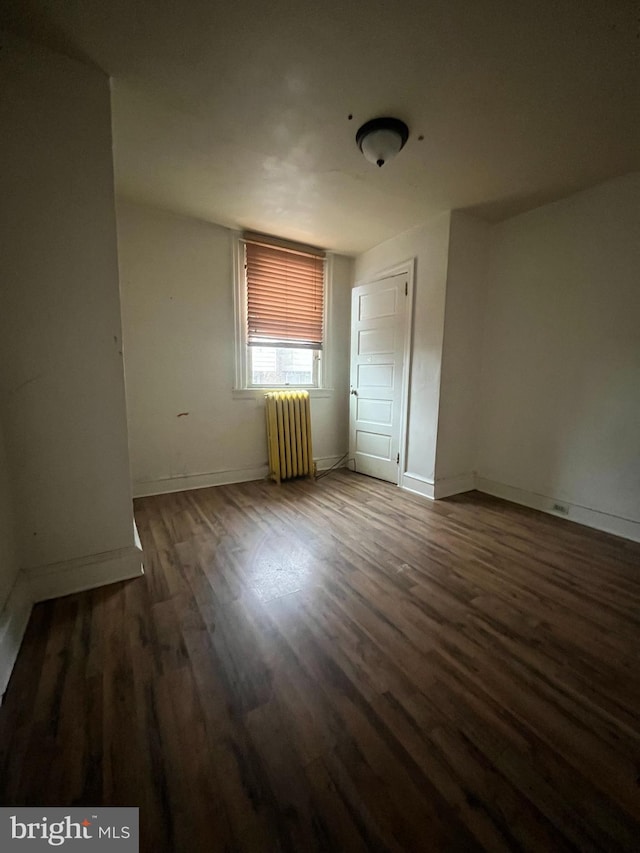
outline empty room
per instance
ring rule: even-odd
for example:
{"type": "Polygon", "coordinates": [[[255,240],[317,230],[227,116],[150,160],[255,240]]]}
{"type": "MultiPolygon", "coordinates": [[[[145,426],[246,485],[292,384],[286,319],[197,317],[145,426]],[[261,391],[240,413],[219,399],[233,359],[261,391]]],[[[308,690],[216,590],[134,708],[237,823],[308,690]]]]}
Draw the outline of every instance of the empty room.
{"type": "Polygon", "coordinates": [[[462,0],[170,3],[153,0],[5,0],[0,11],[0,762],[0,851],[63,848],[190,853],[217,851],[636,851],[640,834],[640,20],[637,2],[462,0]]]}

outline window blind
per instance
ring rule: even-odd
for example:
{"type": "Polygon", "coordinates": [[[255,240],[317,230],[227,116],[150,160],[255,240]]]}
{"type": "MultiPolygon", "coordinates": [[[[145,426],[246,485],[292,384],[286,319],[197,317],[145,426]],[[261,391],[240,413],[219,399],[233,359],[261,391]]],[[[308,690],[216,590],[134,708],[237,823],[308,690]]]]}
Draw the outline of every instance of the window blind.
{"type": "Polygon", "coordinates": [[[270,346],[323,349],[324,253],[307,248],[296,249],[274,245],[244,236],[247,292],[247,341],[250,346],[270,346]]]}

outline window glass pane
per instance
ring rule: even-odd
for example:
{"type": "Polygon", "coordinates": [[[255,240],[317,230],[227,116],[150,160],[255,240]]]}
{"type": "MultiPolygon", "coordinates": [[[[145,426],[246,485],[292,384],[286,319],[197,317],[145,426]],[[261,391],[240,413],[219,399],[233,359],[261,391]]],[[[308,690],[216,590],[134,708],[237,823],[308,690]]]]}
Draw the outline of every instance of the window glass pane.
{"type": "Polygon", "coordinates": [[[314,359],[318,356],[315,350],[290,348],[261,346],[248,347],[250,363],[250,384],[255,385],[314,385],[314,359]]]}

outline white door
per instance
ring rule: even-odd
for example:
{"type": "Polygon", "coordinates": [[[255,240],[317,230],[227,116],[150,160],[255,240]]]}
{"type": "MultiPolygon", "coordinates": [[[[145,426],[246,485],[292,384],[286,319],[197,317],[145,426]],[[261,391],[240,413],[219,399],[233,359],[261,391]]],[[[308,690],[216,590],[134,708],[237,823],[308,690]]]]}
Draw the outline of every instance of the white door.
{"type": "Polygon", "coordinates": [[[353,469],[361,473],[395,483],[399,483],[400,439],[403,418],[403,379],[405,348],[405,333],[408,308],[408,274],[402,274],[354,287],[352,294],[351,347],[350,448],[353,469]]]}

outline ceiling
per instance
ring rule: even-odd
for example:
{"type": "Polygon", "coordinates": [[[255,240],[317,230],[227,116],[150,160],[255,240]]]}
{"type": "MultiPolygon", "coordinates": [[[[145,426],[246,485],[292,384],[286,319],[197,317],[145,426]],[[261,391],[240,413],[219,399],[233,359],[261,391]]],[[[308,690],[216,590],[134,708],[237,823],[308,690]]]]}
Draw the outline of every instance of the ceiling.
{"type": "Polygon", "coordinates": [[[313,0],[3,0],[0,22],[17,33],[104,69],[113,77],[114,142],[117,190],[120,195],[225,225],[255,229],[349,253],[360,252],[447,209],[465,209],[495,221],[613,176],[640,169],[640,5],[620,0],[313,0]],[[404,150],[381,170],[366,162],[354,144],[356,129],[369,118],[390,114],[406,121],[412,133],[404,150]]]}

